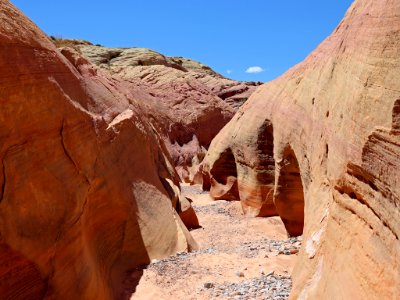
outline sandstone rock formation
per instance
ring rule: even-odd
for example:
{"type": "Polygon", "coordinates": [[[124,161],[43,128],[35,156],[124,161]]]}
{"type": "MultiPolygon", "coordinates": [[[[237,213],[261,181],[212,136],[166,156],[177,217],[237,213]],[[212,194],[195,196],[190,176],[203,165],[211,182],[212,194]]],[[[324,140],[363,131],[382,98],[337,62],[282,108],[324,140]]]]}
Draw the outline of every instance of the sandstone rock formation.
{"type": "Polygon", "coordinates": [[[400,218],[399,214],[400,198],[399,100],[400,92],[400,1],[356,0],[332,35],[302,62],[274,81],[266,84],[256,91],[213,141],[201,167],[205,182],[210,182],[211,194],[216,198],[240,199],[246,214],[258,216],[280,215],[290,235],[304,234],[304,246],[294,272],[293,299],[396,299],[400,297],[400,218]]]}
{"type": "Polygon", "coordinates": [[[122,289],[126,287],[125,279],[131,271],[151,260],[197,247],[174,208],[184,214],[187,220],[194,222],[190,209],[179,193],[178,178],[163,144],[146,117],[145,109],[137,100],[143,96],[124,83],[106,76],[74,51],[65,48],[62,55],[42,32],[6,0],[0,0],[0,171],[0,299],[115,299],[121,296],[122,289]]]}
{"type": "Polygon", "coordinates": [[[143,96],[139,100],[147,105],[146,112],[156,130],[162,137],[180,176],[185,181],[192,181],[198,165],[198,158],[204,155],[212,140],[221,129],[232,117],[236,109],[243,104],[259,84],[252,82],[240,82],[228,79],[217,73],[207,66],[192,60],[179,57],[168,57],[149,49],[141,48],[108,48],[91,45],[87,42],[76,40],[62,40],[54,39],[56,46],[69,46],[74,48],[93,63],[114,76],[129,82],[132,91],[139,90],[143,96]]]}
{"type": "MultiPolygon", "coordinates": [[[[168,81],[183,78],[189,81],[196,81],[198,85],[204,85],[202,88],[208,91],[208,93],[215,95],[222,99],[236,109],[240,107],[250,96],[261,82],[242,82],[229,79],[214,71],[208,66],[196,61],[182,57],[169,57],[152,50],[145,48],[108,48],[100,46],[90,45],[84,41],[75,41],[74,46],[78,50],[93,63],[113,74],[128,80],[135,80],[140,79],[146,82],[168,81]],[[148,68],[150,66],[157,66],[157,68],[148,68]]],[[[55,40],[56,45],[62,45],[63,40],[55,40]]]]}

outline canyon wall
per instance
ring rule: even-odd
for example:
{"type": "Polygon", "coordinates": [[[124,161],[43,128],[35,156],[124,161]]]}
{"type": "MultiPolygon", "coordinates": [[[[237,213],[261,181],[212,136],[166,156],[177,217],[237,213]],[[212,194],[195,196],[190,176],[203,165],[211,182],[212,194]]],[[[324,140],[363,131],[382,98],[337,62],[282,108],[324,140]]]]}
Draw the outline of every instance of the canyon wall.
{"type": "Polygon", "coordinates": [[[290,236],[304,234],[303,245],[294,274],[293,299],[395,299],[400,297],[400,218],[399,214],[400,196],[399,102],[400,94],[400,2],[393,0],[357,0],[352,5],[343,20],[332,34],[302,62],[277,79],[260,87],[239,110],[213,141],[201,167],[205,186],[209,185],[211,194],[216,199],[224,197],[241,201],[244,212],[248,215],[259,216],[280,215],[290,236]]]}
{"type": "Polygon", "coordinates": [[[102,70],[115,78],[122,79],[130,86],[131,92],[141,93],[140,102],[146,106],[145,112],[152,124],[163,139],[178,173],[183,181],[190,181],[212,140],[228,121],[233,117],[234,113],[247,99],[260,83],[254,82],[240,82],[226,78],[214,71],[209,67],[196,61],[180,57],[169,57],[149,49],[143,48],[107,48],[79,40],[57,39],[53,37],[54,43],[61,48],[68,47],[73,48],[102,70]]]}
{"type": "Polygon", "coordinates": [[[187,202],[180,196],[178,178],[163,142],[158,136],[146,116],[146,108],[139,103],[140,91],[133,91],[124,82],[108,77],[74,51],[66,49],[61,54],[48,37],[6,0],[0,0],[0,210],[0,299],[114,299],[123,297],[124,290],[133,291],[135,284],[126,280],[129,274],[154,259],[195,248],[195,243],[174,208],[183,213],[186,221],[194,221],[187,202]]]}

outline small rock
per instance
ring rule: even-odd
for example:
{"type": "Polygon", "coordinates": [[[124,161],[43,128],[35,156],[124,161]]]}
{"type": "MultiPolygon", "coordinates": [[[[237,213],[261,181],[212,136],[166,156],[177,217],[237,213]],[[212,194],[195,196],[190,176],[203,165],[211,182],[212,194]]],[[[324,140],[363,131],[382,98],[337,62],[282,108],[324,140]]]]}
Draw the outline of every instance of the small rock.
{"type": "Polygon", "coordinates": [[[296,254],[300,251],[298,249],[290,249],[290,254],[296,254]]]}
{"type": "Polygon", "coordinates": [[[236,276],[240,277],[244,277],[244,273],[239,271],[238,271],[234,273],[236,274],[236,276]]]}
{"type": "Polygon", "coordinates": [[[215,287],[214,286],[214,284],[209,282],[205,282],[207,283],[204,283],[204,287],[208,289],[215,287]]]}
{"type": "Polygon", "coordinates": [[[274,270],[270,271],[270,272],[266,274],[267,277],[273,275],[274,274],[274,270]]]}

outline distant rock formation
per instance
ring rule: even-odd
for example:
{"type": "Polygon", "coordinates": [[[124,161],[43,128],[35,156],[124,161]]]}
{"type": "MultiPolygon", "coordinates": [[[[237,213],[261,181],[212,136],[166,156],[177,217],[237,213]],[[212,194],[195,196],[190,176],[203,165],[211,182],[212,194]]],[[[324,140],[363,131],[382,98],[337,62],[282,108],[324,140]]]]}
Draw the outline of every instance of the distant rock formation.
{"type": "Polygon", "coordinates": [[[108,77],[73,50],[64,49],[62,56],[48,37],[6,0],[0,0],[0,186],[0,299],[118,299],[127,287],[126,279],[132,271],[154,259],[195,248],[196,244],[178,215],[179,212],[186,222],[194,226],[197,219],[187,200],[180,195],[178,178],[165,147],[148,120],[145,107],[136,100],[142,98],[125,83],[108,77]]]}
{"type": "Polygon", "coordinates": [[[137,47],[129,48],[109,48],[98,45],[94,45],[87,41],[79,40],[58,39],[53,37],[54,43],[59,47],[69,46],[74,48],[96,65],[108,71],[112,74],[127,80],[138,80],[145,83],[154,83],[160,81],[167,82],[181,78],[191,81],[197,81],[204,85],[203,89],[209,90],[207,94],[212,94],[219,97],[229,104],[235,109],[239,108],[250,96],[262,82],[245,82],[237,81],[226,78],[213,70],[208,66],[196,61],[182,57],[169,57],[147,48],[141,48],[137,47]],[[152,66],[154,68],[145,68],[152,66]]]}
{"type": "Polygon", "coordinates": [[[260,84],[255,82],[241,82],[228,79],[217,73],[207,66],[198,62],[180,57],[168,57],[146,48],[108,48],[92,45],[88,42],[79,40],[52,39],[57,46],[72,47],[93,63],[117,78],[122,79],[129,83],[132,90],[137,92],[137,100],[147,106],[146,112],[151,120],[153,125],[164,141],[181,178],[187,182],[193,179],[192,174],[196,169],[198,161],[202,159],[212,140],[221,129],[233,116],[236,109],[241,106],[260,84]]]}
{"type": "Polygon", "coordinates": [[[213,141],[201,167],[205,185],[209,185],[214,198],[239,199],[246,214],[256,216],[280,215],[290,236],[304,234],[304,245],[295,271],[292,299],[395,299],[400,298],[400,127],[400,48],[400,1],[358,0],[353,3],[346,16],[331,36],[327,39],[301,63],[276,80],[259,88],[239,110],[234,117],[213,141]]]}

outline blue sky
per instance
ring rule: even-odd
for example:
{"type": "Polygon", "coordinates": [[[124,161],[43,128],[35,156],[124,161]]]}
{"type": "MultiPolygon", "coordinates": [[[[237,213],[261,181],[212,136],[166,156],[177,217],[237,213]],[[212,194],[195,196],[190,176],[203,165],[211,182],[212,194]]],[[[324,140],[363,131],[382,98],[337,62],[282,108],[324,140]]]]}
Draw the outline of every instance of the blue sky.
{"type": "Polygon", "coordinates": [[[303,59],[334,30],[351,4],[352,0],[271,0],[204,0],[200,1],[180,0],[100,0],[96,1],[74,0],[63,1],[53,0],[10,0],[48,34],[68,38],[80,38],[107,46],[119,46],[124,47],[133,46],[150,48],[166,55],[187,57],[203,62],[225,76],[240,80],[265,81],[272,80],[303,59]],[[251,67],[252,73],[245,73],[251,67]]]}

